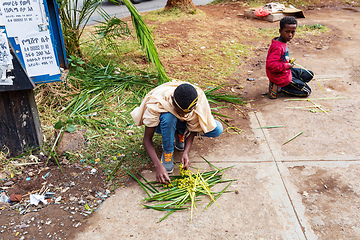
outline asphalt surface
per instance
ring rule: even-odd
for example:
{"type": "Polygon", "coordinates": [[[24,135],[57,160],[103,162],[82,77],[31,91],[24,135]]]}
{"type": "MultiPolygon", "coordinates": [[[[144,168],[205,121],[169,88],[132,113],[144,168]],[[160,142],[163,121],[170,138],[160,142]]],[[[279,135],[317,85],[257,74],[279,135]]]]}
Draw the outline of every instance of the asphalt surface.
{"type": "MultiPolygon", "coordinates": [[[[101,9],[102,8],[111,16],[116,16],[119,18],[130,16],[130,13],[126,7],[126,6],[121,4],[119,5],[114,4],[108,1],[104,1],[101,5],[101,9]]],[[[165,0],[143,0],[143,2],[134,5],[140,13],[143,12],[152,11],[160,9],[165,7],[167,1],[165,0]]],[[[95,21],[101,21],[102,19],[100,15],[96,11],[90,19],[89,24],[89,25],[98,23],[95,21]]],[[[205,5],[211,2],[211,0],[193,0],[193,3],[197,6],[201,5],[205,5]]]]}

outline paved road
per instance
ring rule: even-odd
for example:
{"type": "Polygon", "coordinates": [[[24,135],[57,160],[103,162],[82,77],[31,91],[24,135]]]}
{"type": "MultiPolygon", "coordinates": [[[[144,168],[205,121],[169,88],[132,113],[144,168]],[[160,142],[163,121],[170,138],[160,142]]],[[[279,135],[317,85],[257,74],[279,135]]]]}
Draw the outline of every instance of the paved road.
{"type": "MultiPolygon", "coordinates": [[[[101,6],[108,14],[112,16],[115,15],[119,18],[125,17],[130,15],[129,11],[128,10],[125,6],[126,5],[116,5],[110,2],[106,1],[104,1],[101,5],[101,6]]],[[[143,12],[152,11],[163,8],[165,7],[167,0],[143,0],[143,2],[135,5],[139,12],[143,12]]],[[[97,22],[95,21],[100,21],[101,19],[100,15],[96,12],[90,20],[89,24],[93,24],[97,22]]],[[[194,5],[205,5],[211,2],[213,0],[193,0],[194,5]]]]}

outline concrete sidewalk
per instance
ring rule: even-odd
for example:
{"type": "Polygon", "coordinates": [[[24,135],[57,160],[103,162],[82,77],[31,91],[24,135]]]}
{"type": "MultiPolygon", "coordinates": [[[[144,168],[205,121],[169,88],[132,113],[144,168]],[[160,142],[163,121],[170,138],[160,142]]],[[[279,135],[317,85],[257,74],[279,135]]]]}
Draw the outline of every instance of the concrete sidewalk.
{"type": "MultiPolygon", "coordinates": [[[[360,33],[349,27],[342,30],[344,36],[352,36],[352,41],[343,37],[338,40],[348,47],[340,49],[335,42],[329,49],[322,51],[315,51],[310,55],[302,53],[294,53],[298,63],[306,62],[317,73],[316,77],[324,92],[320,88],[315,79],[311,84],[313,91],[309,101],[286,101],[287,97],[279,98],[260,108],[251,112],[249,116],[252,130],[252,136],[257,142],[255,151],[246,151],[240,154],[233,154],[219,139],[217,148],[203,156],[217,167],[235,166],[225,172],[228,177],[238,179],[230,185],[230,190],[238,189],[240,194],[230,193],[223,194],[217,201],[220,207],[212,206],[202,213],[205,203],[199,207],[199,211],[191,223],[189,211],[177,212],[162,222],[156,223],[165,213],[142,208],[140,200],[146,193],[132,180],[127,187],[117,190],[90,219],[84,232],[78,233],[76,239],[221,239],[359,239],[360,233],[359,223],[360,217],[360,130],[359,100],[360,90],[359,82],[354,76],[354,70],[360,68],[360,63],[357,58],[360,54],[359,44],[360,33]],[[327,113],[319,111],[314,113],[299,107],[314,106],[314,103],[320,105],[327,113]],[[282,124],[285,128],[259,129],[255,128],[282,124]],[[300,132],[304,133],[285,145],[283,143],[300,132]],[[329,98],[324,101],[317,98],[329,98]],[[227,152],[220,151],[227,148],[227,152]],[[326,50],[326,59],[323,58],[326,50]]],[[[325,24],[336,27],[349,26],[360,21],[360,17],[342,15],[325,24]]],[[[199,156],[199,152],[195,149],[191,152],[192,165],[197,167],[200,163],[203,170],[210,169],[199,156]]],[[[316,17],[303,20],[316,23],[321,21],[321,12],[316,17]]],[[[147,171],[143,173],[147,179],[154,179],[154,173],[147,171]]],[[[233,150],[239,153],[241,149],[233,150]]]]}
{"type": "MultiPolygon", "coordinates": [[[[330,113],[334,120],[322,125],[323,119],[316,125],[321,129],[315,129],[312,124],[302,123],[284,119],[283,123],[287,128],[254,130],[263,151],[259,155],[266,158],[260,162],[256,155],[251,161],[247,156],[219,161],[214,153],[205,157],[218,167],[236,166],[226,172],[227,177],[238,179],[231,185],[230,190],[239,189],[239,194],[231,193],[223,194],[218,200],[219,208],[214,205],[202,213],[201,211],[207,202],[199,207],[199,212],[190,224],[190,211],[177,212],[161,223],[156,223],[165,213],[142,208],[140,200],[146,193],[133,181],[125,188],[118,189],[114,195],[104,202],[101,209],[94,214],[86,231],[78,235],[77,239],[187,239],[193,237],[203,239],[357,239],[360,233],[358,222],[360,218],[359,205],[360,196],[359,179],[360,159],[355,159],[358,152],[356,142],[360,137],[359,132],[344,136],[343,132],[349,132],[347,124],[336,125],[336,110],[330,113]],[[330,147],[340,145],[349,135],[355,144],[346,144],[344,148],[330,147]],[[281,144],[301,130],[305,131],[302,135],[285,145],[281,144]],[[316,137],[318,133],[327,137],[316,137]],[[338,131],[331,131],[335,126],[338,131]]],[[[260,126],[280,125],[275,119],[262,113],[257,112],[250,115],[253,128],[260,126]]],[[[324,113],[316,114],[291,111],[297,115],[292,118],[301,120],[301,115],[311,117],[331,118],[324,113]]],[[[210,169],[198,156],[192,166],[200,165],[203,170],[210,169]]],[[[145,170],[144,175],[147,179],[154,179],[154,173],[145,170]]],[[[286,105],[286,102],[279,101],[276,103],[286,105]]],[[[333,104],[340,104],[337,99],[333,104]]]]}
{"type": "MultiPolygon", "coordinates": [[[[273,161],[254,161],[242,160],[240,156],[238,161],[221,161],[214,159],[207,159],[217,166],[224,167],[235,165],[235,167],[225,172],[227,177],[239,179],[231,185],[230,190],[239,189],[239,194],[231,193],[223,194],[217,201],[220,207],[212,206],[205,211],[201,212],[207,202],[198,207],[200,211],[190,223],[190,211],[177,212],[161,223],[156,223],[165,213],[142,208],[140,200],[146,195],[139,185],[133,181],[126,188],[118,189],[115,194],[106,201],[90,220],[90,224],[86,232],[79,234],[77,239],[188,239],[192,237],[200,239],[347,239],[357,239],[360,233],[358,226],[359,212],[360,188],[358,187],[360,160],[336,160],[338,155],[327,154],[327,158],[316,160],[307,160],[308,155],[300,156],[295,156],[291,159],[282,155],[277,155],[281,144],[272,145],[265,141],[268,148],[268,158],[273,161]]],[[[199,157],[192,165],[200,165],[202,169],[210,169],[199,157]]],[[[154,174],[146,170],[143,175],[148,179],[154,179],[154,174]]],[[[263,138],[271,136],[271,130],[264,130],[263,138]]],[[[300,138],[288,143],[293,146],[297,146],[300,138]]],[[[254,114],[252,119],[260,122],[258,115],[254,114]]]]}

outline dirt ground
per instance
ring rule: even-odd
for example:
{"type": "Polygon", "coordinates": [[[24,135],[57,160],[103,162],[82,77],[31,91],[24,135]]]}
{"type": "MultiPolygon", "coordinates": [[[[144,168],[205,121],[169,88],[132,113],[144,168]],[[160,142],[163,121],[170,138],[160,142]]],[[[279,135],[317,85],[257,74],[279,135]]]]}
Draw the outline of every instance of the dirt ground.
{"type": "MultiPolygon", "coordinates": [[[[22,173],[11,178],[6,172],[1,172],[0,177],[4,180],[0,183],[1,191],[9,195],[14,194],[22,195],[21,203],[13,202],[0,204],[0,239],[73,239],[74,233],[82,230],[91,217],[91,213],[100,207],[102,203],[110,194],[105,181],[105,176],[98,170],[80,163],[74,165],[63,160],[62,165],[63,175],[54,163],[45,166],[46,159],[39,153],[37,157],[41,160],[40,164],[25,167],[22,173]],[[48,197],[46,206],[41,203],[37,206],[28,206],[29,195],[39,191],[51,191],[55,195],[48,197]]],[[[269,100],[266,95],[268,84],[265,73],[265,59],[270,42],[262,40],[246,43],[256,47],[256,53],[254,58],[246,60],[237,74],[227,79],[230,84],[242,86],[242,88],[234,88],[233,91],[252,101],[248,105],[236,108],[222,109],[220,113],[234,117],[227,120],[230,124],[243,130],[240,140],[232,134],[224,134],[218,139],[211,141],[205,139],[197,140],[193,147],[193,151],[205,154],[211,153],[213,145],[220,145],[224,155],[238,155],[256,148],[248,147],[258,143],[249,126],[248,111],[261,111],[263,106],[269,104],[269,100]],[[256,81],[248,81],[247,78],[254,78],[256,81]]],[[[325,5],[317,7],[311,7],[305,10],[305,15],[318,20],[324,20],[325,25],[331,28],[331,33],[318,36],[308,36],[304,38],[295,38],[289,45],[290,55],[297,56],[311,55],[312,51],[322,51],[335,42],[342,48],[347,48],[346,42],[342,42],[341,39],[348,39],[350,36],[344,36],[341,29],[345,27],[338,22],[330,24],[329,19],[339,17],[343,14],[358,14],[359,8],[336,5],[325,5]]],[[[278,23],[272,23],[244,18],[241,14],[245,9],[242,3],[233,3],[213,6],[204,6],[198,7],[208,15],[209,24],[216,31],[220,28],[230,34],[233,29],[243,28],[244,32],[251,27],[265,28],[278,26],[278,23]]],[[[187,38],[189,32],[200,31],[195,24],[184,23],[176,25],[170,22],[159,26],[158,31],[171,32],[180,37],[187,38]]],[[[182,62],[174,58],[174,62],[164,62],[165,69],[172,70],[172,64],[197,64],[199,59],[194,59],[190,56],[183,56],[182,62]]],[[[311,176],[308,176],[303,187],[303,191],[310,192],[311,176]]],[[[347,91],[351,82],[343,78],[342,91],[347,91]]],[[[328,187],[331,188],[336,181],[331,175],[328,180],[328,187]]],[[[355,80],[359,75],[359,70],[354,68],[351,77],[355,80]]],[[[306,19],[299,19],[300,23],[313,24],[306,19]]],[[[175,37],[173,42],[169,42],[168,48],[177,43],[175,37]]],[[[335,235],[329,234],[326,239],[336,239],[335,235]]],[[[321,171],[313,178],[322,178],[321,171]]],[[[354,26],[346,26],[354,28],[358,22],[354,21],[354,26]]],[[[219,37],[215,32],[210,36],[219,37]]],[[[323,231],[320,227],[313,231],[323,231]]],[[[337,86],[325,86],[331,89],[337,86]]],[[[322,57],[326,59],[326,51],[322,57]]],[[[338,194],[347,194],[345,191],[338,194]]],[[[311,64],[324,64],[315,62],[311,64]]],[[[300,169],[293,169],[294,172],[300,169]]]]}
{"type": "Polygon", "coordinates": [[[1,184],[1,192],[5,192],[8,197],[14,194],[23,196],[20,202],[15,201],[10,203],[0,203],[0,239],[71,239],[75,229],[81,226],[91,213],[97,209],[108,196],[111,192],[107,188],[104,175],[98,171],[94,172],[93,168],[80,164],[70,164],[63,162],[62,167],[63,175],[56,164],[50,162],[46,167],[45,165],[46,159],[40,156],[39,160],[40,164],[35,164],[29,167],[25,167],[21,174],[18,174],[11,178],[4,171],[1,175],[1,179],[5,179],[1,184]],[[54,193],[45,199],[46,205],[40,202],[37,206],[29,204],[30,194],[38,194],[42,194],[47,192],[54,193]]]}

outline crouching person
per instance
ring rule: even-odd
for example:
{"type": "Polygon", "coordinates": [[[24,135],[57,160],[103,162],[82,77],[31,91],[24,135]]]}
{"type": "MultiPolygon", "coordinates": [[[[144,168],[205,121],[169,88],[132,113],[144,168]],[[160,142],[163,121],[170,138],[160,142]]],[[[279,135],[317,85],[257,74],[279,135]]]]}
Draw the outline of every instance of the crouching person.
{"type": "Polygon", "coordinates": [[[156,169],[156,178],[159,183],[171,183],[168,174],[173,172],[174,164],[173,155],[174,151],[174,147],[183,152],[181,159],[184,168],[188,168],[190,164],[189,153],[193,141],[196,134],[207,137],[216,137],[220,136],[223,130],[221,123],[212,116],[209,104],[203,91],[197,87],[185,82],[175,81],[160,85],[148,93],[143,100],[140,106],[131,111],[131,115],[138,126],[145,125],[145,131],[143,140],[144,146],[156,169]],[[153,140],[154,133],[162,134],[162,142],[163,152],[159,160],[154,147],[153,140]]]}
{"type": "Polygon", "coordinates": [[[306,97],[310,95],[311,91],[308,82],[312,80],[314,75],[312,71],[300,68],[294,68],[294,62],[290,60],[288,46],[287,48],[287,43],[292,40],[295,35],[297,27],[297,20],[291,16],[286,16],[280,20],[280,28],[279,30],[280,36],[273,39],[269,49],[266,61],[266,73],[269,79],[269,95],[271,99],[277,98],[277,93],[281,91],[282,92],[289,95],[299,97],[306,97]]]}

